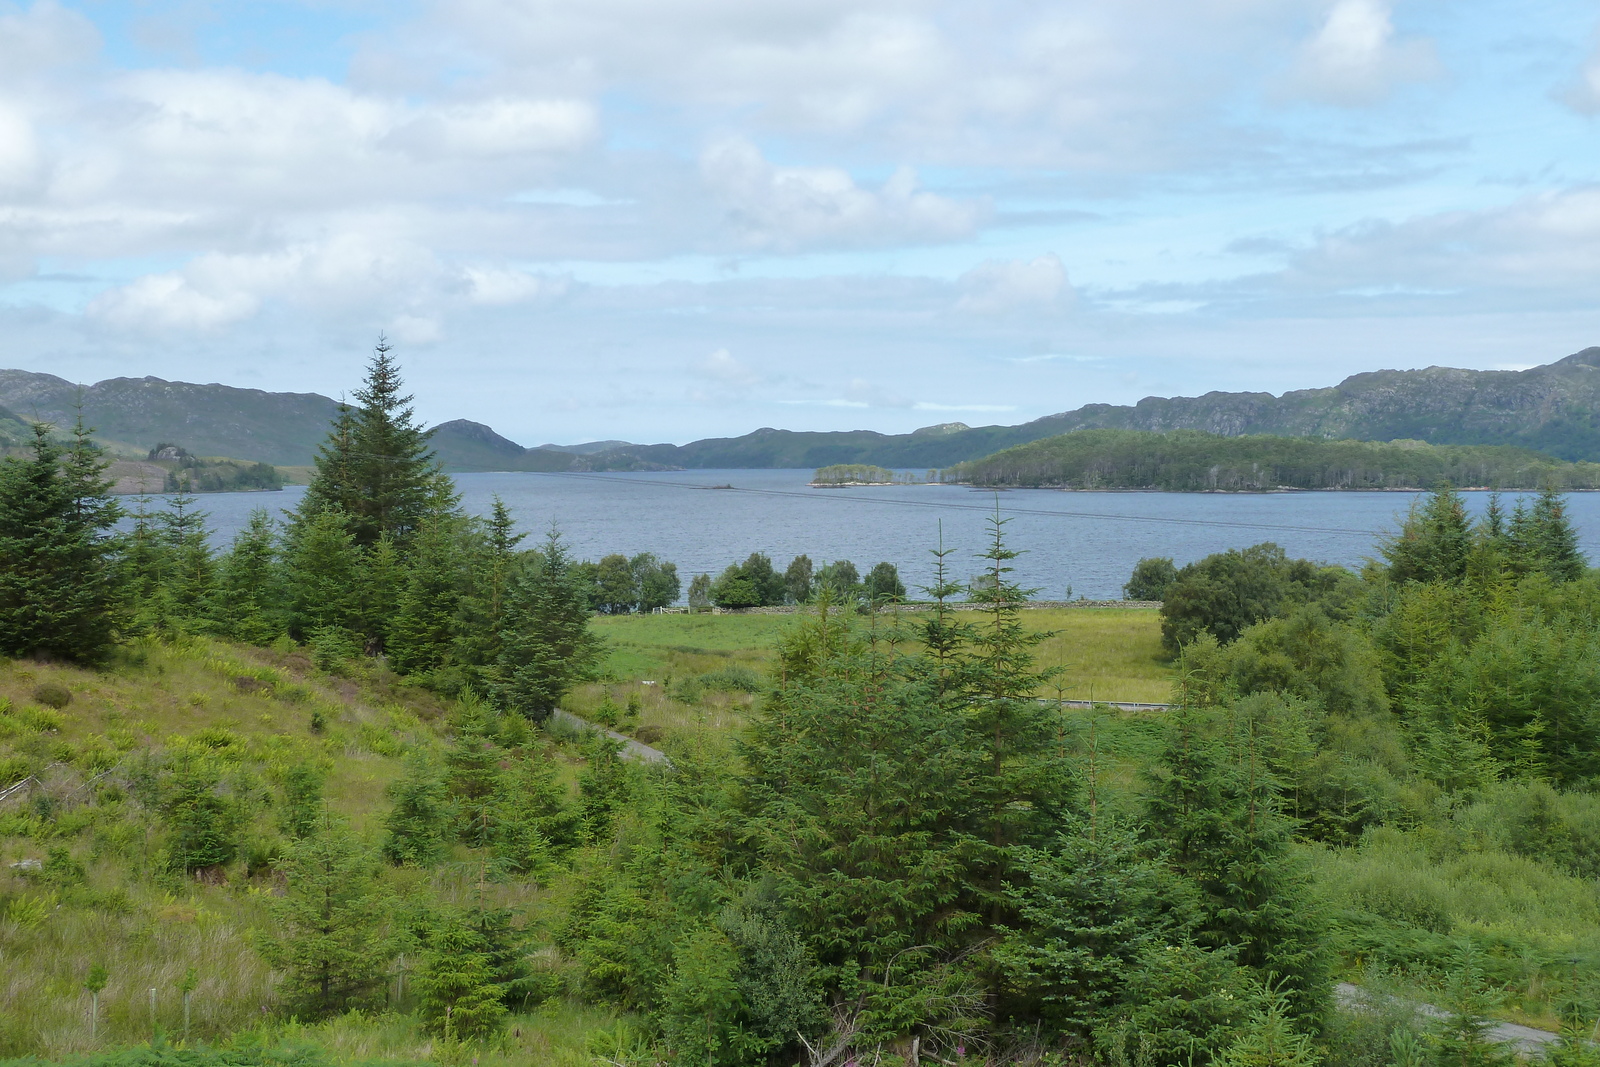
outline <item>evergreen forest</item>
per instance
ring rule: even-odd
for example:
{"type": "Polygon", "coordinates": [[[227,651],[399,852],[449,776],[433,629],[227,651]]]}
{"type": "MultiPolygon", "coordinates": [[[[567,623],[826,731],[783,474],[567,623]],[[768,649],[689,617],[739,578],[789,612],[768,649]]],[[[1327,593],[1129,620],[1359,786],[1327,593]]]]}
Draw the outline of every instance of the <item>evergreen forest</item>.
{"type": "Polygon", "coordinates": [[[1548,485],[1580,491],[1600,488],[1600,463],[1562,461],[1526,448],[1504,445],[1437,445],[1415,440],[1362,441],[1263,435],[1225,436],[1188,429],[1160,432],[1113,429],[1083,429],[1021,445],[945,469],[942,480],[983,486],[1182,491],[1256,491],[1282,489],[1428,489],[1443,485],[1535,490],[1548,485]]]}
{"type": "Polygon", "coordinates": [[[105,457],[81,422],[64,439],[37,425],[28,454],[0,463],[0,932],[0,1062],[144,1065],[400,1063],[863,1067],[1267,1067],[1414,1067],[1514,1063],[1497,1025],[1515,1020],[1550,1033],[1542,1055],[1558,1067],[1600,1065],[1600,578],[1581,554],[1558,487],[1471,521],[1459,494],[1441,481],[1356,574],[1258,545],[1188,562],[1141,560],[1127,596],[1160,604],[1162,654],[1176,680],[1166,709],[1071,708],[1061,699],[1072,662],[1047,662],[1011,567],[1021,551],[997,509],[982,546],[932,549],[936,577],[913,612],[895,566],[794,560],[782,572],[762,553],[688,583],[689,606],[807,605],[783,624],[763,675],[735,665],[697,680],[752,697],[738,728],[689,730],[649,747],[579,727],[559,709],[610,662],[595,617],[653,612],[683,598],[676,567],[647,552],[577,561],[555,528],[530,540],[504,506],[469,517],[433,456],[390,350],[380,343],[362,386],[336,414],[299,510],[281,525],[262,512],[220,553],[188,494],[126,514],[106,493],[105,457]]]}

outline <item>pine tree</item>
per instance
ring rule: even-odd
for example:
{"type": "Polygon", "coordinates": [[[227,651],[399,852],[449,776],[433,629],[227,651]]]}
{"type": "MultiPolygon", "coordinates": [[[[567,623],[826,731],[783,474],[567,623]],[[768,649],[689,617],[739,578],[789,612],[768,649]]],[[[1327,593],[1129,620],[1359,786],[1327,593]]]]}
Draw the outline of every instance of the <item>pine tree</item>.
{"type": "Polygon", "coordinates": [[[1544,573],[1557,582],[1571,581],[1581,577],[1586,570],[1587,562],[1578,547],[1577,534],[1567,517],[1563,495],[1548,485],[1540,491],[1531,509],[1526,509],[1519,503],[1512,518],[1508,535],[1510,550],[1516,570],[1522,573],[1544,573]]]}
{"type": "Polygon", "coordinates": [[[291,846],[283,865],[288,890],[276,905],[275,939],[265,944],[269,961],[286,973],[280,993],[291,1009],[303,1017],[321,1017],[372,1004],[382,989],[388,955],[383,935],[385,909],[370,854],[347,828],[326,818],[321,829],[291,846]]]}
{"type": "Polygon", "coordinates": [[[1296,1028],[1287,998],[1279,991],[1267,994],[1267,1003],[1246,1025],[1218,1062],[1218,1067],[1317,1067],[1323,1060],[1315,1048],[1310,1035],[1296,1028]]]}
{"type": "Polygon", "coordinates": [[[483,935],[459,918],[447,918],[432,931],[416,981],[422,1015],[429,1029],[454,1039],[475,1039],[485,1037],[499,1029],[507,1013],[483,935]]]}
{"type": "Polygon", "coordinates": [[[443,855],[448,832],[454,816],[443,777],[427,754],[419,751],[408,759],[404,775],[389,785],[386,792],[394,804],[385,819],[385,837],[382,847],[383,856],[394,865],[431,866],[443,855]]]}
{"type": "Polygon", "coordinates": [[[385,535],[363,552],[359,586],[359,629],[366,638],[368,650],[372,652],[387,651],[392,655],[392,645],[405,587],[408,579],[406,563],[392,537],[385,535]]]}
{"type": "Polygon", "coordinates": [[[589,677],[599,661],[603,644],[589,626],[590,615],[585,596],[571,575],[571,563],[559,533],[552,529],[534,563],[519,570],[508,592],[502,648],[498,657],[497,692],[506,705],[536,722],[543,722],[570,688],[589,677]]]}
{"type": "Polygon", "coordinates": [[[343,407],[315,461],[317,470],[300,510],[301,519],[312,519],[325,510],[341,510],[349,519],[351,532],[357,544],[370,547],[386,534],[405,546],[427,515],[456,508],[456,499],[447,477],[443,475],[428,444],[429,433],[416,424],[410,395],[405,395],[399,368],[391,356],[391,346],[380,338],[353,407],[343,407]]]}
{"type": "Polygon", "coordinates": [[[1434,489],[1420,507],[1414,503],[1398,535],[1385,538],[1381,551],[1389,566],[1389,575],[1393,581],[1437,582],[1459,580],[1466,572],[1471,546],[1471,531],[1462,497],[1446,482],[1434,489]]]}
{"type": "Polygon", "coordinates": [[[214,593],[215,565],[209,542],[208,513],[194,509],[195,501],[186,484],[169,499],[168,506],[157,513],[159,533],[165,545],[167,562],[164,578],[167,594],[166,600],[176,623],[181,626],[191,625],[206,616],[214,593]]]}
{"type": "Polygon", "coordinates": [[[497,663],[502,645],[501,637],[510,586],[518,567],[517,547],[527,535],[516,532],[514,520],[498,493],[493,498],[491,515],[482,527],[482,536],[469,558],[470,576],[459,602],[459,617],[454,627],[456,635],[453,658],[468,668],[469,677],[477,684],[484,680],[482,669],[497,663]]]}
{"type": "Polygon", "coordinates": [[[980,769],[974,773],[973,790],[979,806],[975,831],[983,845],[984,889],[996,924],[1008,906],[1002,890],[1010,868],[1008,850],[1019,845],[1042,847],[1049,843],[1066,816],[1074,794],[1072,770],[1058,742],[1057,710],[1034,698],[1037,690],[1060,670],[1035,667],[1034,649],[1053,634],[1025,627],[1020,616],[1031,591],[1023,589],[1010,577],[1018,552],[1007,547],[1003,529],[1010,520],[1001,518],[998,507],[990,520],[990,544],[979,558],[985,561],[984,581],[970,593],[983,606],[962,671],[971,702],[969,744],[980,769]]]}
{"type": "Polygon", "coordinates": [[[238,853],[239,832],[244,820],[244,812],[237,798],[222,791],[220,767],[211,759],[184,754],[174,768],[165,799],[164,815],[168,830],[168,862],[173,869],[186,872],[215,867],[231,862],[238,853]]]}
{"type": "Polygon", "coordinates": [[[324,817],[324,804],[323,789],[326,776],[321,769],[309,763],[301,762],[290,766],[283,774],[283,800],[278,819],[279,828],[289,839],[298,840],[315,833],[324,817]]]}
{"type": "Polygon", "coordinates": [[[224,635],[249,643],[265,644],[283,631],[282,580],[278,565],[278,544],[275,524],[265,509],[254,509],[246,526],[236,534],[229,550],[218,563],[215,591],[209,610],[213,620],[224,635]]]}
{"type": "Polygon", "coordinates": [[[391,631],[391,658],[399,670],[416,673],[434,670],[446,664],[453,650],[466,575],[461,572],[464,558],[456,520],[433,516],[425,520],[412,545],[404,587],[400,593],[391,631]]]}
{"type": "Polygon", "coordinates": [[[1151,827],[1165,840],[1174,868],[1192,879],[1202,894],[1204,919],[1195,936],[1203,946],[1235,949],[1239,963],[1255,970],[1262,979],[1280,982],[1296,1017],[1313,1017],[1324,1010],[1329,980],[1322,915],[1312,902],[1308,875],[1291,849],[1291,825],[1279,812],[1277,785],[1265,766],[1259,739],[1247,728],[1231,750],[1215,733],[1216,724],[1185,708],[1177,713],[1153,773],[1154,787],[1146,799],[1151,827]]]}
{"type": "Polygon", "coordinates": [[[345,515],[335,508],[321,512],[311,519],[300,523],[292,530],[287,555],[289,617],[291,634],[303,639],[322,629],[339,627],[354,632],[360,625],[360,596],[363,555],[348,528],[345,515]]]}
{"type": "Polygon", "coordinates": [[[118,602],[112,558],[116,544],[110,533],[122,510],[108,495],[104,451],[90,439],[80,416],[75,426],[73,444],[64,450],[51,436],[49,426],[35,423],[31,457],[0,462],[0,654],[15,656],[46,655],[81,661],[102,659],[114,642],[118,602]]]}

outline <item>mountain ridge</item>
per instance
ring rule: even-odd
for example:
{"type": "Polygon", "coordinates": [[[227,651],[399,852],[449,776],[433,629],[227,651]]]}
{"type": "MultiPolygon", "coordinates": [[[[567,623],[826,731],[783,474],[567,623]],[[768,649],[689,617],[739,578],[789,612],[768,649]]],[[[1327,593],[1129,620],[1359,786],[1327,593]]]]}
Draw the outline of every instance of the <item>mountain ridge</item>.
{"type": "MultiPolygon", "coordinates": [[[[1411,439],[1437,444],[1512,444],[1568,460],[1600,461],[1600,347],[1589,347],[1557,361],[1523,370],[1485,371],[1435,366],[1414,370],[1376,370],[1350,376],[1336,385],[1282,393],[1213,391],[1196,397],[1146,397],[1132,405],[1091,404],[1014,426],[945,423],[898,435],[869,430],[795,431],[764,427],[739,437],[706,438],[683,445],[606,442],[526,448],[481,423],[457,418],[433,427],[433,445],[447,470],[595,471],[686,468],[814,468],[842,462],[905,468],[941,468],[1078,429],[1195,430],[1232,437],[1250,434],[1380,441],[1411,439]]],[[[196,454],[239,456],[281,465],[309,464],[337,408],[337,401],[314,393],[273,393],[216,384],[200,385],[153,378],[113,378],[82,388],[52,374],[0,369],[0,404],[26,417],[70,424],[81,396],[85,418],[106,441],[146,450],[161,441],[176,441],[196,454]]]]}

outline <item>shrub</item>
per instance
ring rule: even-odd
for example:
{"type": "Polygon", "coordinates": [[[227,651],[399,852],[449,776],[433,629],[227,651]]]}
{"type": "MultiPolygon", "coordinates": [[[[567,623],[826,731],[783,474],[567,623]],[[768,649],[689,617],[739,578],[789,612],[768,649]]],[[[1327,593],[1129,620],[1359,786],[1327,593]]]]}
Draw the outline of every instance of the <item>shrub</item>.
{"type": "Polygon", "coordinates": [[[55,709],[60,709],[69,705],[73,698],[69,689],[63,685],[53,682],[45,682],[36,686],[33,692],[33,699],[42,705],[55,709]]]}
{"type": "Polygon", "coordinates": [[[766,687],[761,675],[752,669],[737,665],[731,665],[700,675],[699,682],[704,688],[727,692],[736,692],[759,693],[766,687]]]}

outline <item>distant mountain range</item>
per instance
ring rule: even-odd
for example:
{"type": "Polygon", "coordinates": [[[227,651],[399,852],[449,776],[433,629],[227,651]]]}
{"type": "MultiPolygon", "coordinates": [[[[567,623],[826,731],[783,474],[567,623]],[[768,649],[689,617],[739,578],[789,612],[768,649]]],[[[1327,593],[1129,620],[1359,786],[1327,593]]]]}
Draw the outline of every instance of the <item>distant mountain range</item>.
{"type": "MultiPolygon", "coordinates": [[[[894,436],[871,431],[807,432],[763,428],[740,437],[705,439],[682,445],[638,445],[617,441],[525,448],[482,424],[463,419],[439,424],[432,440],[442,463],[452,471],[511,470],[549,471],[696,468],[812,468],[839,463],[866,463],[898,468],[940,468],[1078,429],[1197,430],[1231,437],[1249,434],[1384,441],[1412,438],[1436,444],[1504,444],[1529,448],[1568,460],[1600,461],[1600,347],[1591,347],[1553,363],[1520,371],[1481,371],[1436,367],[1407,371],[1378,371],[1351,376],[1336,386],[1282,394],[1213,392],[1199,397],[1147,398],[1132,406],[1095,404],[1016,426],[970,427],[953,422],[894,436]]],[[[83,389],[54,375],[0,369],[0,405],[27,418],[69,423],[80,394],[84,414],[101,439],[132,452],[169,440],[197,455],[233,456],[283,465],[309,464],[336,410],[336,401],[324,396],[128,378],[109,379],[83,389]]]]}

